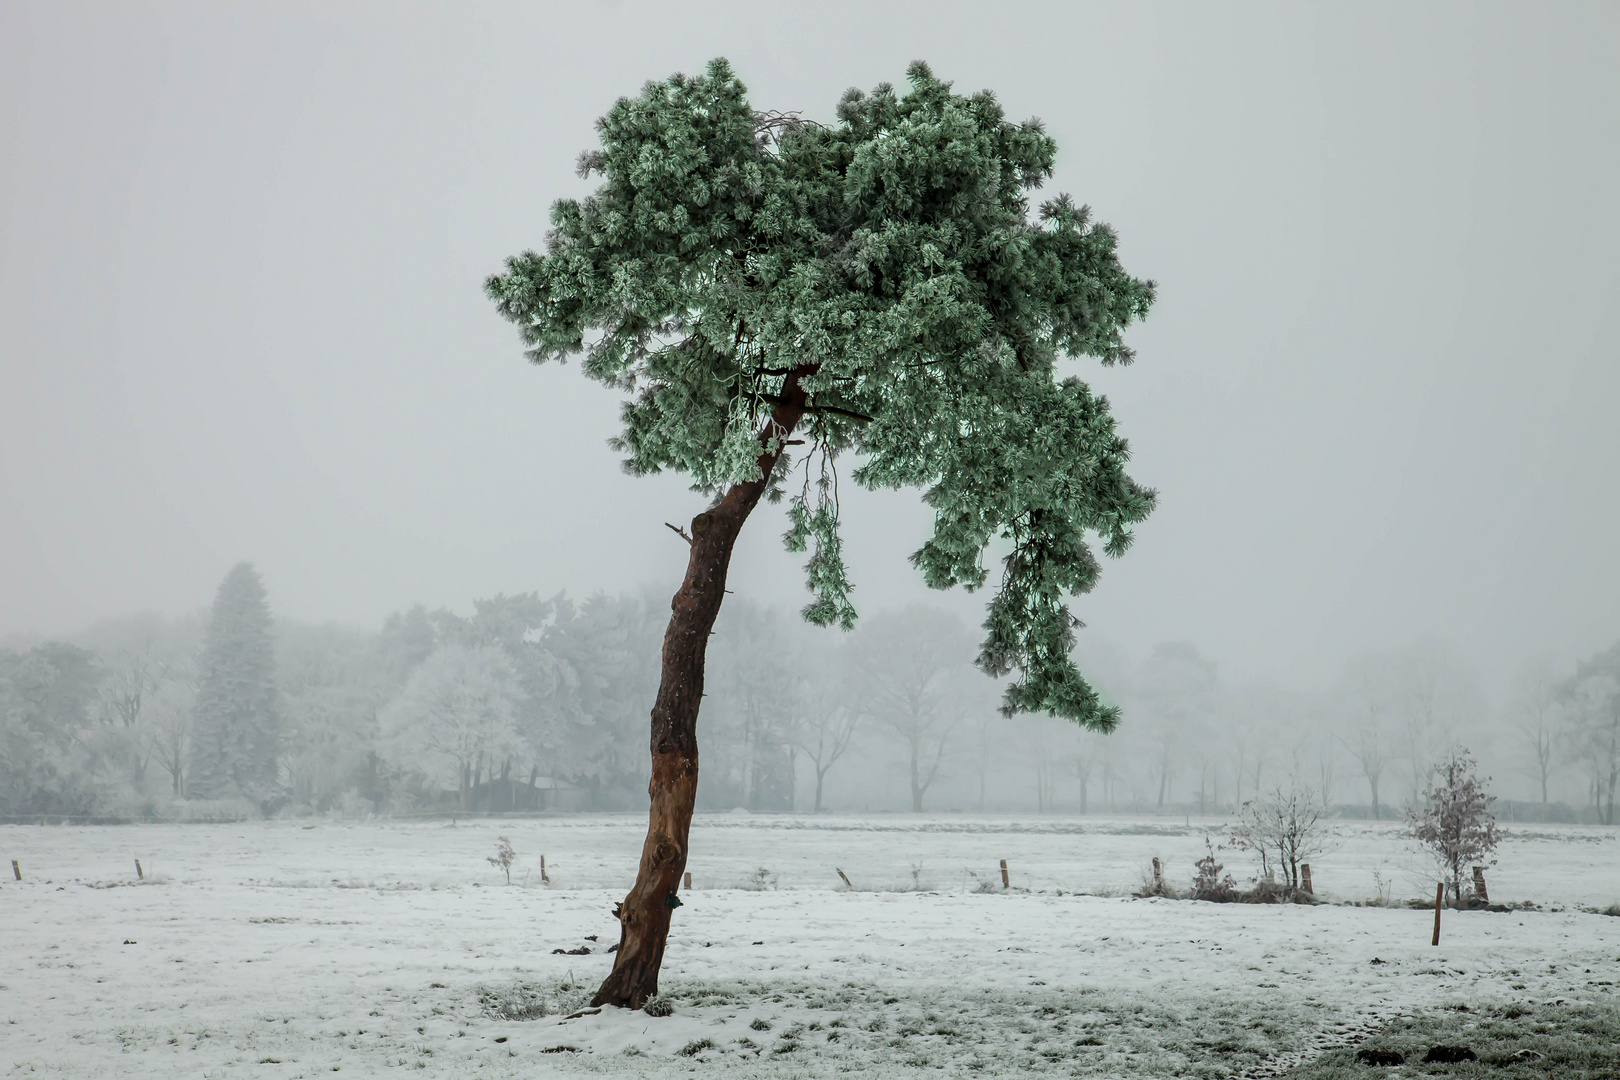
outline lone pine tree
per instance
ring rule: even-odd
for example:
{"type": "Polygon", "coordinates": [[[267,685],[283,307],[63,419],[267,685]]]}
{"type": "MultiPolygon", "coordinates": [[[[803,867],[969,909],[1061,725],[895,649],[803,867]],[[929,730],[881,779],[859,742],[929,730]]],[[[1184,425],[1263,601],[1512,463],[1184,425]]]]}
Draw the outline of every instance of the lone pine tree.
{"type": "Polygon", "coordinates": [[[833,125],[753,109],[729,64],[716,59],[700,77],[672,76],[616,103],[599,122],[600,148],[581,155],[579,173],[604,180],[589,198],[555,202],[545,252],[516,255],[485,287],[502,314],[517,325],[534,363],[582,356],[585,375],[627,394],[616,445],[633,475],[679,470],[711,501],[683,531],[691,552],[663,642],[661,682],[651,714],[650,824],[635,885],[617,909],[621,946],[594,1003],[639,1007],[653,994],[686,857],[698,772],[697,726],[708,638],[724,596],[728,563],[741,528],[762,497],[787,501],[787,549],[808,551],[809,622],[851,628],[855,619],[841,546],[837,460],[854,455],[853,481],[869,489],[917,486],[934,513],[933,533],[910,559],[932,588],[986,583],[985,549],[995,539],[1006,551],[977,663],[990,676],[1010,676],[1003,712],[1042,711],[1106,732],[1118,722],[1069,657],[1075,626],[1066,598],[1090,590],[1100,571],[1086,534],[1097,533],[1107,555],[1122,555],[1155,496],[1125,475],[1128,453],[1104,399],[1058,369],[1062,360],[1089,355],[1110,366],[1131,361],[1121,331],[1149,310],[1155,287],[1121,269],[1114,232],[1064,195],[1042,205],[1032,221],[1027,194],[1051,175],[1057,146],[1037,120],[1011,124],[990,92],[961,96],[917,62],[904,95],[889,85],[844,94],[833,125]]]}
{"type": "Polygon", "coordinates": [[[199,662],[197,693],[193,714],[193,751],[187,778],[188,795],[207,798],[247,797],[262,801],[271,798],[277,790],[280,725],[270,613],[262,580],[252,566],[244,561],[233,568],[222,581],[216,595],[199,662]]]}

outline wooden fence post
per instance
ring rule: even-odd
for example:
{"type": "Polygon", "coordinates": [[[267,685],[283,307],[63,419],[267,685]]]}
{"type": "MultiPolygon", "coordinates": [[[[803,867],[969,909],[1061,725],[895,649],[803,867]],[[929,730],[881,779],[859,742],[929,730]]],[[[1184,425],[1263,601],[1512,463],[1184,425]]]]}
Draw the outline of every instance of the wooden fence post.
{"type": "Polygon", "coordinates": [[[549,877],[547,871],[545,857],[543,853],[540,857],[540,863],[541,879],[543,884],[549,884],[549,877]]]}
{"type": "Polygon", "coordinates": [[[853,886],[850,880],[842,869],[835,867],[836,872],[847,888],[852,890],[853,886]]]}
{"type": "Polygon", "coordinates": [[[1314,895],[1311,871],[1309,864],[1301,864],[1302,884],[1305,893],[1309,895],[1314,895]]]}
{"type": "Polygon", "coordinates": [[[1000,859],[1000,870],[1002,881],[1004,888],[1010,887],[1010,878],[1006,859],[1000,859]]]}
{"type": "Polygon", "coordinates": [[[1473,866],[1472,870],[1474,889],[1476,895],[1480,902],[1489,904],[1489,899],[1485,881],[1483,866],[1473,866]]]}
{"type": "Polygon", "coordinates": [[[692,875],[690,871],[684,872],[684,888],[689,891],[692,887],[692,875]]]}
{"type": "Polygon", "coordinates": [[[1444,883],[1438,883],[1434,909],[1434,925],[1431,946],[1438,946],[1440,940],[1441,924],[1441,913],[1445,888],[1444,883]]]}
{"type": "Polygon", "coordinates": [[[1152,866],[1154,886],[1156,891],[1162,891],[1163,887],[1163,877],[1161,861],[1159,857],[1152,857],[1152,866]]]}
{"type": "Polygon", "coordinates": [[[14,874],[15,879],[19,881],[22,880],[19,865],[16,859],[11,860],[11,864],[14,874]]]}
{"type": "Polygon", "coordinates": [[[144,880],[144,874],[139,858],[134,859],[137,872],[138,878],[144,880]]]}

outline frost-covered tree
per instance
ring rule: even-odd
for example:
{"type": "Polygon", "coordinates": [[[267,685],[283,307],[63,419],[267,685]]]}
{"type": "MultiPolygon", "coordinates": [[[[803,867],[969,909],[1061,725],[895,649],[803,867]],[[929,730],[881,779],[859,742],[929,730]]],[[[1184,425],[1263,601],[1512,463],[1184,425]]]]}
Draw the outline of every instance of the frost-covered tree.
{"type": "Polygon", "coordinates": [[[797,651],[791,626],[774,611],[746,602],[732,605],[720,620],[707,666],[706,681],[711,707],[710,730],[719,736],[713,779],[705,805],[719,807],[743,806],[756,812],[793,809],[795,757],[792,732],[805,687],[794,662],[797,651]]]}
{"type": "Polygon", "coordinates": [[[515,808],[515,785],[525,780],[531,786],[542,771],[555,777],[568,716],[567,690],[577,681],[577,675],[556,652],[557,618],[567,601],[561,596],[549,601],[532,592],[510,596],[503,594],[475,601],[473,615],[465,620],[445,611],[435,615],[442,638],[473,648],[495,647],[505,654],[515,680],[511,697],[518,740],[489,764],[492,779],[500,783],[499,791],[491,790],[489,796],[507,798],[504,808],[515,808]],[[519,770],[517,781],[511,775],[515,765],[519,770]]]}
{"type": "Polygon", "coordinates": [[[645,790],[648,782],[647,760],[642,746],[647,712],[655,699],[658,683],[658,644],[664,604],[647,597],[613,596],[597,593],[578,603],[559,597],[555,620],[545,639],[547,648],[565,665],[568,676],[559,686],[555,703],[561,723],[546,774],[571,778],[591,788],[597,806],[616,806],[635,789],[645,790]]]}
{"type": "Polygon", "coordinates": [[[700,77],[673,76],[615,104],[599,124],[601,147],[580,157],[580,173],[604,178],[594,195],[555,203],[545,253],[524,252],[486,284],[501,313],[517,325],[535,363],[582,355],[585,374],[627,394],[618,445],[632,474],[679,470],[712,502],[689,523],[689,568],[672,604],[651,728],[650,825],[637,882],[620,908],[621,948],[595,1002],[639,1006],[654,992],[685,857],[698,774],[696,722],[704,687],[704,659],[738,533],[762,497],[788,498],[788,549],[808,551],[809,621],[849,628],[856,620],[842,552],[836,462],[851,452],[862,461],[850,478],[867,488],[919,487],[934,515],[933,534],[911,558],[929,586],[978,588],[990,578],[984,551],[995,540],[1007,551],[978,662],[991,675],[1012,674],[1005,709],[1051,713],[1101,730],[1113,727],[1118,713],[1100,701],[1069,656],[1075,622],[1066,601],[1092,588],[1099,571],[1091,537],[1119,556],[1155,500],[1125,474],[1128,452],[1105,400],[1062,365],[1073,357],[1128,363],[1122,331],[1148,311],[1155,289],[1121,269],[1114,233],[1065,195],[1044,204],[1032,220],[1028,193],[1052,174],[1057,146],[1038,121],[1009,122],[993,94],[958,95],[920,62],[909,69],[910,91],[846,92],[831,124],[754,110],[731,67],[718,59],[700,77]]]}
{"type": "Polygon", "coordinates": [[[188,796],[203,798],[249,798],[265,803],[278,795],[281,720],[271,616],[262,580],[250,563],[236,564],[221,582],[215,598],[198,665],[187,787],[188,796]]]}
{"type": "Polygon", "coordinates": [[[515,709],[521,696],[518,674],[510,657],[496,644],[472,646],[453,641],[438,648],[413,672],[402,694],[387,706],[379,719],[383,744],[399,762],[421,762],[439,787],[455,786],[459,803],[464,804],[485,773],[520,748],[515,709]]]}
{"type": "Polygon", "coordinates": [[[21,653],[0,650],[0,813],[94,813],[98,808],[98,787],[93,772],[99,764],[92,713],[98,702],[105,671],[91,652],[68,643],[48,642],[21,653]]]}
{"type": "Polygon", "coordinates": [[[1620,642],[1606,651],[1578,663],[1574,677],[1563,684],[1561,695],[1566,705],[1566,740],[1572,759],[1584,763],[1590,778],[1592,803],[1603,823],[1611,826],[1620,821],[1616,811],[1616,794],[1620,784],[1620,642]]]}
{"type": "Polygon", "coordinates": [[[1411,834],[1433,860],[1442,877],[1454,905],[1461,906],[1463,870],[1490,856],[1498,843],[1499,835],[1490,806],[1496,796],[1489,795],[1477,774],[1477,764],[1466,748],[1457,747],[1434,763],[1429,772],[1435,779],[1424,792],[1421,803],[1407,810],[1407,821],[1411,834]]]}
{"type": "Polygon", "coordinates": [[[369,779],[371,758],[377,740],[377,714],[387,692],[386,671],[379,662],[374,635],[353,628],[330,625],[316,626],[283,623],[278,636],[277,663],[284,727],[283,771],[292,797],[299,803],[325,811],[350,791],[378,794],[369,779]]]}

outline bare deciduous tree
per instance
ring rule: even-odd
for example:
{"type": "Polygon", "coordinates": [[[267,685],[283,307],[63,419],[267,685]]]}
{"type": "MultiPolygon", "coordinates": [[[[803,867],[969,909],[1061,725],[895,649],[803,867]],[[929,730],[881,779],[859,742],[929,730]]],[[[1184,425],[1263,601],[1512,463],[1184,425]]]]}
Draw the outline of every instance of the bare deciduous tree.
{"type": "Polygon", "coordinates": [[[846,687],[840,682],[824,678],[815,680],[807,680],[798,699],[800,715],[790,729],[790,739],[810,760],[816,778],[813,811],[822,811],[825,779],[830,769],[849,751],[860,725],[861,715],[847,698],[846,687]]]}
{"type": "Polygon", "coordinates": [[[1558,763],[1556,755],[1560,722],[1562,717],[1556,680],[1547,664],[1537,663],[1526,666],[1520,673],[1511,708],[1519,744],[1527,753],[1520,770],[1538,786],[1542,804],[1549,802],[1549,780],[1558,763]]]}
{"type": "Polygon", "coordinates": [[[1579,663],[1574,677],[1562,686],[1562,696],[1568,707],[1566,737],[1572,756],[1584,762],[1589,772],[1592,803],[1604,825],[1617,824],[1616,796],[1620,783],[1620,643],[1606,652],[1579,663]]]}
{"type": "Polygon", "coordinates": [[[1299,866],[1325,851],[1327,837],[1323,819],[1325,808],[1320,791],[1292,776],[1284,785],[1278,785],[1265,797],[1244,802],[1239,813],[1239,823],[1233,834],[1234,841],[1241,848],[1258,852],[1261,857],[1263,877],[1270,879],[1274,871],[1280,872],[1287,887],[1298,890],[1301,883],[1299,866]]]}
{"type": "Polygon", "coordinates": [[[1066,761],[1071,759],[1066,747],[1073,739],[1074,725],[1066,721],[1042,716],[1026,716],[1018,718],[1017,730],[1019,739],[1034,769],[1038,812],[1043,814],[1052,809],[1056,777],[1066,761]]]}
{"type": "Polygon", "coordinates": [[[948,692],[952,673],[971,673],[968,667],[975,646],[966,629],[955,616],[914,605],[899,612],[869,618],[856,640],[861,662],[862,711],[890,729],[904,742],[908,757],[911,804],[914,812],[921,812],[925,793],[938,777],[947,742],[962,713],[963,695],[948,692]]]}
{"type": "Polygon", "coordinates": [[[195,684],[188,670],[183,676],[171,669],[170,676],[147,701],[142,712],[142,725],[147,752],[170,777],[172,794],[178,797],[186,796],[186,766],[190,758],[191,715],[195,697],[195,684]]]}

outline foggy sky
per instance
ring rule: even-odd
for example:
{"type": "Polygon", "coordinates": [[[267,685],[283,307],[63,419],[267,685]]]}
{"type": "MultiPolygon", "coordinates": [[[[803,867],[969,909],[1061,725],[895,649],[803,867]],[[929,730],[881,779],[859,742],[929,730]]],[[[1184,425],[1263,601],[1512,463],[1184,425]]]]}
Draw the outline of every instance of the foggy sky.
{"type": "MultiPolygon", "coordinates": [[[[1127,370],[1073,367],[1109,395],[1135,451],[1133,477],[1160,490],[1161,506],[1076,612],[1099,634],[1133,647],[1190,638],[1233,673],[1330,675],[1349,653],[1440,635],[1489,670],[1540,652],[1567,659],[1620,638],[1620,441],[1615,252],[1620,251],[1620,6],[1590,5],[999,5],[75,4],[0,2],[0,634],[63,632],[138,608],[180,613],[206,604],[234,561],[255,561],[279,615],[370,623],[414,601],[459,608],[494,592],[676,587],[686,548],[663,527],[703,508],[678,478],[625,478],[604,441],[617,430],[617,398],[568,367],[532,368],[480,287],[506,256],[542,244],[551,200],[588,191],[572,166],[610,102],[651,80],[730,57],[758,106],[829,120],[844,88],[894,81],[919,57],[965,92],[992,88],[1014,118],[1041,115],[1060,144],[1051,195],[1068,190],[1118,229],[1126,269],[1160,282],[1156,311],[1127,337],[1139,360],[1127,370]]],[[[915,492],[845,498],[858,608],[934,599],[905,561],[929,525],[915,492]]],[[[802,569],[780,550],[780,509],[764,506],[743,534],[731,587],[766,602],[802,603],[802,569]]],[[[946,600],[976,624],[984,596],[946,600]]]]}

